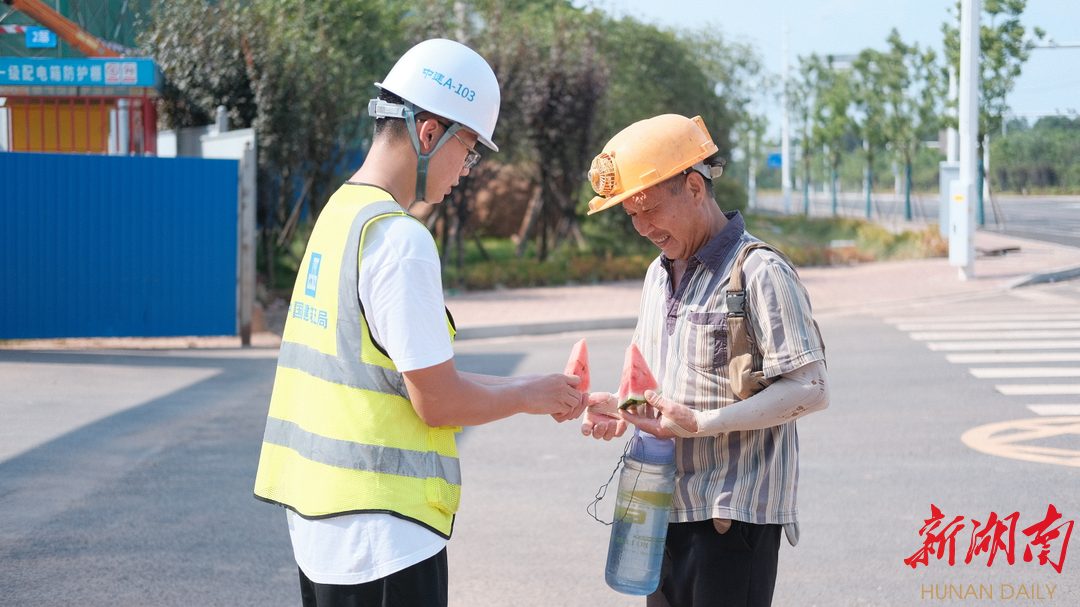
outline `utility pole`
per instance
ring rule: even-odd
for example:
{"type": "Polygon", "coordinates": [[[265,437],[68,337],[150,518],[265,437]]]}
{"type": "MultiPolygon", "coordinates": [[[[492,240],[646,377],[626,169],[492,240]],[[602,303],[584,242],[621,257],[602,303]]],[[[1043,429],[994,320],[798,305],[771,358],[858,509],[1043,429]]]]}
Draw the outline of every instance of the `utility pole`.
{"type": "MultiPolygon", "coordinates": [[[[866,195],[865,206],[865,216],[868,221],[872,216],[872,180],[873,176],[871,168],[868,166],[863,168],[864,176],[864,182],[866,195]]],[[[863,139],[863,147],[869,158],[870,148],[870,143],[868,139],[863,139]]]]}
{"type": "MultiPolygon", "coordinates": [[[[952,163],[958,162],[958,130],[952,126],[947,129],[947,162],[952,163]]],[[[950,65],[948,72],[949,79],[948,86],[948,97],[949,101],[956,103],[958,96],[957,76],[955,68],[950,65]]],[[[957,107],[949,107],[948,112],[951,117],[957,116],[957,107]]]]}
{"type": "MultiPolygon", "coordinates": [[[[939,190],[940,194],[939,215],[939,233],[942,238],[949,238],[950,222],[949,214],[951,201],[951,183],[958,178],[959,169],[958,156],[958,130],[951,125],[947,130],[946,151],[946,160],[939,163],[939,190]]],[[[948,98],[952,106],[947,109],[949,117],[957,117],[958,86],[956,69],[950,64],[948,71],[949,80],[948,87],[948,98]]],[[[956,26],[959,32],[959,15],[957,15],[956,26]]]]}
{"type": "Polygon", "coordinates": [[[788,70],[788,29],[785,24],[782,29],[782,137],[782,192],[784,213],[789,214],[791,210],[792,187],[791,172],[791,159],[789,123],[788,70]]]}
{"type": "Polygon", "coordinates": [[[959,100],[959,179],[953,182],[950,189],[950,212],[949,257],[950,265],[958,267],[960,280],[974,279],[974,243],[977,158],[980,32],[979,24],[980,0],[961,0],[960,41],[961,46],[959,100]]]}
{"type": "Polygon", "coordinates": [[[751,129],[748,133],[749,144],[748,145],[749,151],[748,158],[749,162],[748,171],[748,205],[751,210],[757,208],[756,189],[756,162],[757,158],[756,143],[756,132],[751,129]]]}

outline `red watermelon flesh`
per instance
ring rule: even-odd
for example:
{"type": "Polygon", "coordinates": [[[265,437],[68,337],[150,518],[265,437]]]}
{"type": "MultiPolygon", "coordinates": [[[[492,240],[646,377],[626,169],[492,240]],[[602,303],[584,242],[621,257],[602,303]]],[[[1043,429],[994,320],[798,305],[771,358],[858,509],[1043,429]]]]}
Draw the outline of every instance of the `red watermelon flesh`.
{"type": "Polygon", "coordinates": [[[644,359],[636,345],[632,343],[627,349],[624,361],[624,367],[618,396],[619,408],[625,408],[645,404],[644,391],[649,390],[658,391],[658,384],[649,369],[644,359]]]}
{"type": "Polygon", "coordinates": [[[586,340],[582,339],[575,344],[572,351],[564,373],[567,375],[574,375],[580,377],[580,382],[576,389],[583,393],[588,392],[591,384],[588,360],[588,353],[586,345],[586,340]]]}

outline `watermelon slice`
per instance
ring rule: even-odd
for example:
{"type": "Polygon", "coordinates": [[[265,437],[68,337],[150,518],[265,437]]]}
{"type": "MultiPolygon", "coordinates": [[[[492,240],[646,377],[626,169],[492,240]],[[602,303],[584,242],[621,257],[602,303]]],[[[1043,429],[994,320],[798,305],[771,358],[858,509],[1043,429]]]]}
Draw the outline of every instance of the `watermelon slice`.
{"type": "Polygon", "coordinates": [[[591,384],[588,360],[588,353],[586,345],[586,340],[582,339],[575,344],[572,351],[564,373],[567,375],[574,375],[580,377],[580,382],[576,389],[583,393],[588,392],[591,384]]]}
{"type": "Polygon", "coordinates": [[[636,345],[632,343],[627,349],[624,361],[624,367],[618,396],[619,408],[624,409],[646,404],[644,393],[647,389],[659,392],[657,382],[650,371],[644,359],[636,345]]]}

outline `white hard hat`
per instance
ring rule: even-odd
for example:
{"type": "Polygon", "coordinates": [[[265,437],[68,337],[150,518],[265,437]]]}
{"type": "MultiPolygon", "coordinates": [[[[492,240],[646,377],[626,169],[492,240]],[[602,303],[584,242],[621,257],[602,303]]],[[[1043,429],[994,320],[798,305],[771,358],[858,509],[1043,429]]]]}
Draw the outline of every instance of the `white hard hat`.
{"type": "Polygon", "coordinates": [[[490,66],[478,53],[458,42],[444,39],[431,39],[415,45],[400,58],[383,81],[375,84],[411,103],[419,110],[425,110],[458,123],[477,134],[480,142],[494,151],[499,151],[492,139],[499,113],[501,99],[498,81],[490,66]]]}

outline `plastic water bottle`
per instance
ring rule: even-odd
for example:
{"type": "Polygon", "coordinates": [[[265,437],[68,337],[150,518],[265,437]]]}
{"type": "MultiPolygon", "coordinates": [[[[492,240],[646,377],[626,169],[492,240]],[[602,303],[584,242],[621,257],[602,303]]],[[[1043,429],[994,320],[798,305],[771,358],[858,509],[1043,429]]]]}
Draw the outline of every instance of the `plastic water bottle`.
{"type": "Polygon", "coordinates": [[[674,444],[673,439],[661,439],[636,430],[621,472],[609,546],[605,578],[608,585],[618,592],[633,595],[649,595],[658,588],[675,479],[674,444]]]}

